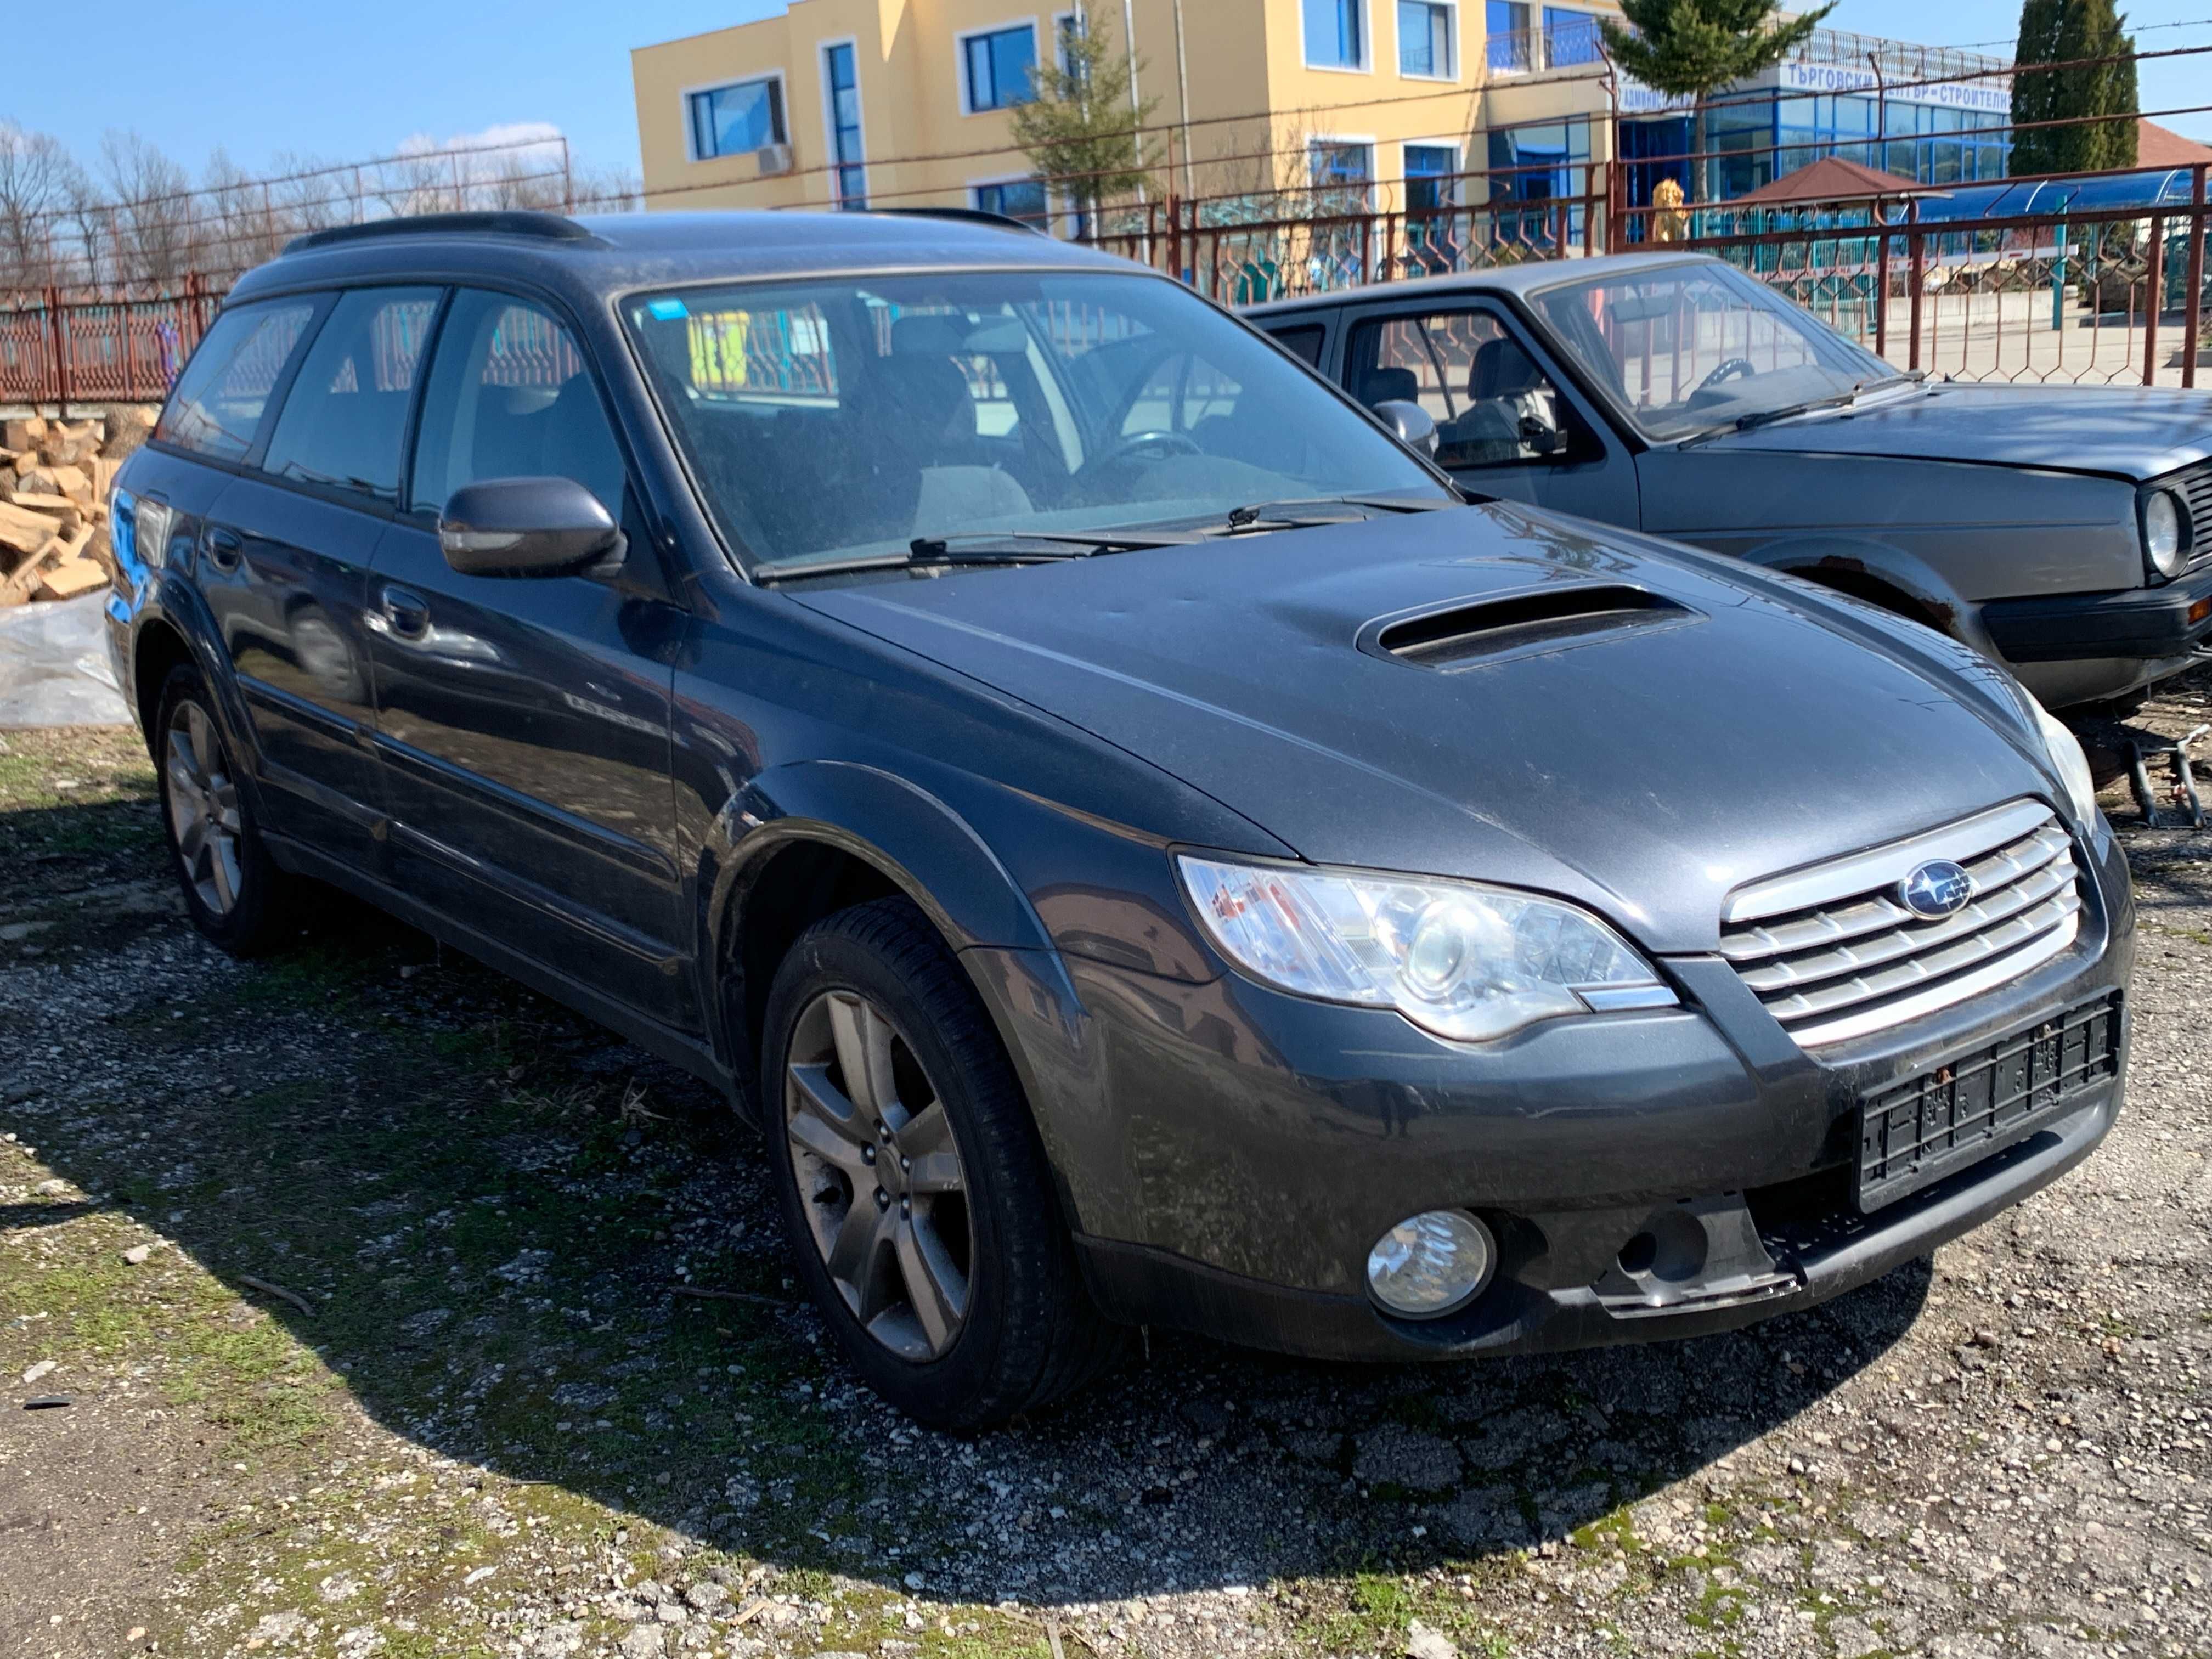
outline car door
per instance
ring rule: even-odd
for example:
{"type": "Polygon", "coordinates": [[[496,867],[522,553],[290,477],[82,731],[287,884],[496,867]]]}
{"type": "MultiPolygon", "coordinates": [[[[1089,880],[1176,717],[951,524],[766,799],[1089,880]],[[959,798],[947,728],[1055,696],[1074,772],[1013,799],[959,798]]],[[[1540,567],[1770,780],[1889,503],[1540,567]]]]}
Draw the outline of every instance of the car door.
{"type": "Polygon", "coordinates": [[[1501,307],[1486,301],[1425,304],[1379,304],[1347,309],[1340,375],[1347,391],[1370,407],[1389,399],[1417,403],[1438,423],[1437,462],[1470,490],[1529,502],[1632,528],[1639,521],[1634,457],[1521,325],[1501,307]]]}
{"type": "Polygon", "coordinates": [[[653,538],[641,533],[623,453],[574,335],[544,304],[489,290],[460,289],[443,319],[422,403],[405,510],[388,527],[375,553],[369,595],[377,737],[392,816],[393,873],[403,890],[471,928],[679,1030],[699,1028],[675,845],[670,765],[672,641],[682,618],[659,578],[653,538]],[[456,573],[439,549],[438,509],[461,486],[501,477],[570,477],[592,490],[629,532],[628,551],[617,567],[554,576],[493,577],[456,573]]]}
{"type": "Polygon", "coordinates": [[[369,561],[398,498],[404,437],[417,370],[441,290],[429,287],[374,288],[283,302],[258,350],[270,356],[301,306],[319,319],[285,384],[276,388],[277,410],[243,471],[218,496],[203,526],[198,553],[199,582],[229,651],[261,757],[272,827],[350,861],[373,866],[381,859],[374,832],[382,811],[375,758],[367,741],[373,710],[363,612],[369,561]]]}

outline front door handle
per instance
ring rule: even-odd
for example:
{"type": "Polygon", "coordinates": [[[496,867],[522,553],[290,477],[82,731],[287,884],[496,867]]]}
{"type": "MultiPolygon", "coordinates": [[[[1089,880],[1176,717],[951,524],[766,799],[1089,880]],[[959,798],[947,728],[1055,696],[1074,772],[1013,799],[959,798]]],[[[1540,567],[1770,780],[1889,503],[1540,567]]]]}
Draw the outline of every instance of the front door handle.
{"type": "Polygon", "coordinates": [[[235,532],[218,527],[210,527],[204,537],[204,549],[209,563],[217,570],[226,573],[234,572],[239,568],[242,560],[243,542],[235,532]]]}
{"type": "Polygon", "coordinates": [[[428,633],[429,625],[428,604],[425,598],[413,590],[393,584],[386,584],[380,591],[380,612],[396,635],[409,639],[420,639],[428,633]]]}

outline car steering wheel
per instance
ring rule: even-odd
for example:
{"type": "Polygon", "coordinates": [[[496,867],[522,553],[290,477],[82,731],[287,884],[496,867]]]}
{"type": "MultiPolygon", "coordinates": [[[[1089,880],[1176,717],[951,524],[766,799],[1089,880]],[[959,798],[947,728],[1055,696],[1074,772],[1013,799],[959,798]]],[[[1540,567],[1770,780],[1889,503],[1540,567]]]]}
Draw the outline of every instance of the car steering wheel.
{"type": "Polygon", "coordinates": [[[1164,451],[1170,453],[1200,455],[1206,453],[1188,434],[1170,430],[1153,429],[1132,434],[1121,440],[1112,448],[1086,465],[1085,471],[1092,467],[1103,467],[1148,451],[1164,451]]]}
{"type": "Polygon", "coordinates": [[[1724,360],[1698,382],[1692,392],[1701,392],[1733,379],[1751,377],[1758,373],[1755,365],[1747,358],[1737,356],[1724,360]]]}

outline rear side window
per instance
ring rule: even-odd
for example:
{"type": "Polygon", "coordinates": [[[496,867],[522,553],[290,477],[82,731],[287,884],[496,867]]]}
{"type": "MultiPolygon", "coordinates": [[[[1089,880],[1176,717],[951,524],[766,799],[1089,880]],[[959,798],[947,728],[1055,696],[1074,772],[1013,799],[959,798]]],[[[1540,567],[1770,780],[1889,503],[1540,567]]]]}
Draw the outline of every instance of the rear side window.
{"type": "Polygon", "coordinates": [[[1274,340],[1287,351],[1311,367],[1318,368],[1326,330],[1318,324],[1269,330],[1274,340]]]}
{"type": "Polygon", "coordinates": [[[312,343],[280,413],[263,463],[264,470],[277,477],[345,489],[391,502],[398,500],[403,441],[416,376],[441,291],[435,289],[374,289],[349,292],[340,298],[312,343]]]}
{"type": "Polygon", "coordinates": [[[460,289],[443,325],[426,393],[410,489],[413,507],[437,514],[453,492],[472,483],[515,477],[568,477],[590,489],[618,522],[623,514],[625,471],[621,452],[578,345],[564,325],[538,306],[505,295],[460,289]]]}
{"type": "Polygon", "coordinates": [[[240,307],[225,311],[209,331],[181,375],[155,428],[155,439],[205,455],[237,461],[251,450],[270,398],[316,308],[313,297],[240,307]]]}

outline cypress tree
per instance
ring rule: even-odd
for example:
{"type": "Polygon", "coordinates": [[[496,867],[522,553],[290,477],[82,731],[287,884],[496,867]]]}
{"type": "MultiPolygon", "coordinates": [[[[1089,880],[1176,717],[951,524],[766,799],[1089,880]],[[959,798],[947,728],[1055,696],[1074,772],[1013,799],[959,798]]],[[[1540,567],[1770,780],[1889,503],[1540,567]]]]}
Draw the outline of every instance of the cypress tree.
{"type": "Polygon", "coordinates": [[[2112,0],[2024,0],[2015,64],[2026,71],[2014,76],[2011,116],[2016,126],[2039,122],[2070,121],[2075,124],[2015,131],[2010,170],[2016,176],[2132,167],[2137,155],[2137,83],[2134,61],[2084,63],[2090,59],[2126,58],[2136,46],[2112,0]],[[2033,64],[2070,64],[2075,67],[2036,70],[2033,64]],[[2102,115],[2128,118],[2091,121],[2081,118],[2102,115]]]}

